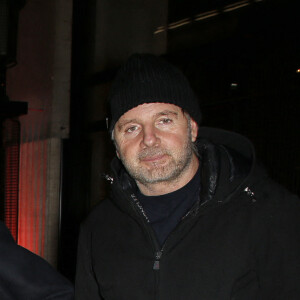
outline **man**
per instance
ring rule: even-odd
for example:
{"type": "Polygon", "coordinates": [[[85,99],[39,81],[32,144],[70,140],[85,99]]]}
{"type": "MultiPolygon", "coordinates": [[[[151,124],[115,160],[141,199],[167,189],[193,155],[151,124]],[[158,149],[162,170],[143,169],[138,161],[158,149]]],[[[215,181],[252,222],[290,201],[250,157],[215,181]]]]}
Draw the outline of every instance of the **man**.
{"type": "Polygon", "coordinates": [[[73,287],[70,282],[53,269],[45,260],[16,244],[9,231],[4,224],[0,221],[0,300],[40,300],[44,299],[59,300],[69,300],[74,299],[73,287]]]}
{"type": "Polygon", "coordinates": [[[180,71],[159,58],[151,55],[133,55],[120,70],[113,83],[109,98],[112,116],[110,127],[110,133],[115,144],[117,157],[112,161],[111,196],[96,207],[82,226],[78,248],[78,259],[75,292],[75,299],[136,300],[166,300],[285,299],[300,299],[300,203],[298,198],[271,181],[261,168],[257,166],[252,145],[245,137],[227,131],[199,127],[201,115],[197,100],[186,79],[180,71]]]}

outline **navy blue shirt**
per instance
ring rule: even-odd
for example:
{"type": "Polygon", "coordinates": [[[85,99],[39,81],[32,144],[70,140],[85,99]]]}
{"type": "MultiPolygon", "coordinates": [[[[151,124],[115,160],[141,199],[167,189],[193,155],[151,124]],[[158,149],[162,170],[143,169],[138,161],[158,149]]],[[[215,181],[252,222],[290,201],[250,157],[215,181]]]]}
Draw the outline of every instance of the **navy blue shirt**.
{"type": "Polygon", "coordinates": [[[200,169],[199,167],[194,177],[183,187],[173,192],[167,194],[156,196],[147,196],[138,191],[137,195],[140,202],[145,212],[156,235],[158,242],[162,246],[169,234],[173,231],[180,221],[183,216],[188,212],[193,205],[199,198],[200,184],[200,169]]]}

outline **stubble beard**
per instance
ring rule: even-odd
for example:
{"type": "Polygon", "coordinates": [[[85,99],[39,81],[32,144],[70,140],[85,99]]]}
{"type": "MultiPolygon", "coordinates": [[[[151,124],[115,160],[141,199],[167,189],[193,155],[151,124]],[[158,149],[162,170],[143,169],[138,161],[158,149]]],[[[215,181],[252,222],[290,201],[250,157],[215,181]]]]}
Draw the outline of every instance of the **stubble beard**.
{"type": "Polygon", "coordinates": [[[175,151],[165,149],[158,147],[148,148],[139,153],[138,157],[128,162],[120,154],[120,159],[130,175],[133,179],[142,184],[148,186],[154,184],[165,182],[172,182],[177,180],[181,177],[184,172],[190,165],[192,160],[193,152],[193,144],[191,136],[191,130],[189,125],[188,130],[188,135],[185,143],[182,148],[175,151]],[[169,160],[167,164],[153,163],[150,168],[141,165],[141,160],[147,157],[155,156],[156,155],[167,155],[169,160]]]}

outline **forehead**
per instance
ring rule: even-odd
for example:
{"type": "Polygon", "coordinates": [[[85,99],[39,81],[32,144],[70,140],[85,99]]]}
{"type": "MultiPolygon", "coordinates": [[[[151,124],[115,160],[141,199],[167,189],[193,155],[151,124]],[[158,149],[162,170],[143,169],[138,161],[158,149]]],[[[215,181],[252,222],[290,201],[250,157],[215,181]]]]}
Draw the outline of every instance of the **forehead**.
{"type": "Polygon", "coordinates": [[[118,122],[122,122],[124,120],[134,119],[138,118],[141,119],[154,116],[158,114],[163,112],[178,113],[182,111],[183,110],[179,107],[173,104],[163,103],[145,103],[133,108],[122,115],[118,121],[118,122]]]}

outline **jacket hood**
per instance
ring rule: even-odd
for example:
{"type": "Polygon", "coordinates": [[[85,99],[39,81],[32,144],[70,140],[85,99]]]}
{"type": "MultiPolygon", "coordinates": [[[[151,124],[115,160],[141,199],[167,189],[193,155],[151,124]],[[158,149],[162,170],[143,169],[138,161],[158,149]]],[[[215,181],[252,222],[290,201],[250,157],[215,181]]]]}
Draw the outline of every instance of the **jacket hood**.
{"type": "MultiPolygon", "coordinates": [[[[231,195],[240,189],[243,183],[247,182],[253,171],[255,163],[255,155],[252,143],[245,137],[239,134],[220,129],[205,127],[200,127],[196,144],[198,148],[201,172],[201,192],[200,197],[201,205],[205,205],[210,206],[225,202],[229,200],[231,195]]],[[[135,182],[127,172],[119,159],[115,157],[111,164],[113,182],[112,187],[112,193],[118,193],[111,198],[119,206],[127,205],[123,198],[126,193],[129,195],[134,194],[137,188],[135,182]]]]}
{"type": "Polygon", "coordinates": [[[239,134],[220,129],[203,127],[199,129],[198,137],[200,137],[197,142],[200,155],[202,179],[201,180],[201,192],[202,204],[207,202],[208,205],[227,202],[231,197],[233,193],[240,191],[243,186],[249,183],[255,168],[255,153],[253,145],[247,138],[239,134]]]}

